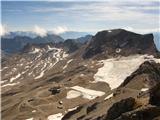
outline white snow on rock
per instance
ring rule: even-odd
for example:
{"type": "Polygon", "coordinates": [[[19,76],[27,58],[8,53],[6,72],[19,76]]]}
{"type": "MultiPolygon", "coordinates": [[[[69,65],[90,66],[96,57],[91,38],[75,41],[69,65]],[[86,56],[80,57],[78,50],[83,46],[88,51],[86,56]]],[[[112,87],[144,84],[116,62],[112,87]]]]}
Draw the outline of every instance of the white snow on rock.
{"type": "Polygon", "coordinates": [[[94,76],[95,81],[93,82],[105,82],[109,85],[111,89],[114,89],[121,85],[127,77],[131,75],[135,70],[137,70],[140,65],[145,61],[149,60],[153,60],[159,63],[160,59],[157,59],[152,56],[146,55],[135,55],[133,56],[123,57],[119,58],[115,58],[99,61],[102,62],[103,62],[104,66],[98,69],[98,71],[94,76]]]}
{"type": "Polygon", "coordinates": [[[31,52],[28,53],[33,54],[34,54],[40,51],[41,50],[37,48],[33,48],[35,49],[31,52]]]}
{"type": "Polygon", "coordinates": [[[47,48],[48,46],[48,51],[47,52],[51,51],[55,49],[53,46],[53,48],[48,45],[47,48]]]}
{"type": "Polygon", "coordinates": [[[112,96],[113,98],[113,93],[111,93],[111,94],[107,96],[104,100],[107,100],[111,98],[112,96]]]}
{"type": "Polygon", "coordinates": [[[25,119],[28,120],[33,120],[33,118],[27,118],[29,119],[25,119]]]}
{"type": "Polygon", "coordinates": [[[77,109],[78,107],[77,105],[76,107],[68,109],[68,111],[72,111],[77,109]]]}
{"type": "Polygon", "coordinates": [[[32,113],[35,113],[36,111],[37,110],[33,110],[32,113]]]}
{"type": "Polygon", "coordinates": [[[44,71],[43,71],[36,77],[35,78],[35,79],[39,79],[39,78],[43,77],[44,73],[44,71]]]}
{"type": "Polygon", "coordinates": [[[20,72],[19,74],[17,74],[14,78],[13,76],[10,80],[10,82],[12,82],[21,76],[20,72]]]}
{"type": "Polygon", "coordinates": [[[70,99],[76,98],[80,96],[81,96],[81,92],[73,90],[71,90],[67,93],[67,97],[65,98],[70,99]]]}
{"type": "Polygon", "coordinates": [[[65,52],[63,52],[63,58],[69,57],[67,56],[69,55],[65,52]]]}
{"type": "Polygon", "coordinates": [[[141,91],[144,92],[149,90],[149,88],[142,88],[141,91]]]}
{"type": "Polygon", "coordinates": [[[85,88],[79,86],[75,86],[70,88],[74,90],[69,91],[67,94],[67,99],[70,99],[75,98],[81,96],[86,99],[87,99],[91,100],[96,98],[96,97],[104,95],[105,93],[101,91],[98,91],[85,88]]]}
{"type": "Polygon", "coordinates": [[[68,64],[72,62],[73,60],[74,59],[69,59],[71,60],[67,61],[66,65],[62,68],[64,69],[67,68],[68,64]]]}
{"type": "Polygon", "coordinates": [[[12,86],[19,84],[19,82],[15,82],[17,83],[10,83],[2,85],[1,87],[12,86]]]}
{"type": "Polygon", "coordinates": [[[56,114],[55,114],[48,116],[48,120],[61,120],[63,117],[62,113],[58,113],[56,114]]]}

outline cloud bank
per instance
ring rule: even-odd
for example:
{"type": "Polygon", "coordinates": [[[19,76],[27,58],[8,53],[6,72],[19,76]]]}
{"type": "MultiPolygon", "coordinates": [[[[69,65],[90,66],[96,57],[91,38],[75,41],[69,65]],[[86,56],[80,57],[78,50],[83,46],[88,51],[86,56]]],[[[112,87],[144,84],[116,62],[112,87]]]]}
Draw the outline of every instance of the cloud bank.
{"type": "Polygon", "coordinates": [[[33,31],[33,32],[42,37],[46,36],[47,35],[47,31],[43,28],[38,26],[39,25],[35,25],[33,31]]]}
{"type": "Polygon", "coordinates": [[[69,31],[67,27],[63,26],[59,26],[57,27],[52,30],[54,34],[61,34],[67,31],[69,31]]]}

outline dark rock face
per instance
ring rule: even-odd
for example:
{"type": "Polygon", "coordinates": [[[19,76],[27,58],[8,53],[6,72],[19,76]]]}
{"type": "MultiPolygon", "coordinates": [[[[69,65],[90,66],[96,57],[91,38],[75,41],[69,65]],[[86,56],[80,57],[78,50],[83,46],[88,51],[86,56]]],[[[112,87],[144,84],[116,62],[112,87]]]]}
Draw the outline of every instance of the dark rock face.
{"type": "Polygon", "coordinates": [[[124,99],[114,104],[113,105],[108,111],[107,116],[105,119],[108,120],[113,120],[117,118],[123,113],[133,110],[133,108],[135,104],[135,99],[130,97],[131,98],[124,99]]]}
{"type": "Polygon", "coordinates": [[[143,80],[141,79],[146,80],[146,85],[147,83],[149,87],[152,87],[159,83],[160,83],[160,64],[158,63],[146,61],[147,62],[145,62],[133,73],[128,77],[126,79],[122,84],[120,87],[124,87],[125,86],[131,81],[135,78],[139,80],[143,80]],[[143,73],[143,77],[142,75],[143,73]]]}
{"type": "Polygon", "coordinates": [[[150,90],[150,101],[149,99],[150,103],[150,104],[160,106],[160,83],[158,84],[150,90]]]}
{"type": "Polygon", "coordinates": [[[75,41],[76,40],[69,39],[65,41],[64,42],[63,44],[65,48],[67,48],[68,53],[71,53],[79,49],[81,45],[81,44],[75,41]]]}
{"type": "Polygon", "coordinates": [[[140,108],[130,112],[127,112],[121,115],[119,118],[115,119],[116,120],[154,120],[152,119],[157,120],[159,119],[153,119],[155,118],[159,116],[160,116],[160,108],[159,107],[151,106],[145,106],[147,107],[140,108]]]}
{"type": "Polygon", "coordinates": [[[146,54],[157,55],[157,50],[153,40],[153,34],[150,34],[142,35],[134,33],[121,29],[114,29],[116,30],[108,31],[102,31],[97,33],[92,39],[86,49],[83,55],[83,58],[90,58],[98,54],[103,53],[106,55],[110,56],[121,55],[126,56],[134,54],[146,54]]]}

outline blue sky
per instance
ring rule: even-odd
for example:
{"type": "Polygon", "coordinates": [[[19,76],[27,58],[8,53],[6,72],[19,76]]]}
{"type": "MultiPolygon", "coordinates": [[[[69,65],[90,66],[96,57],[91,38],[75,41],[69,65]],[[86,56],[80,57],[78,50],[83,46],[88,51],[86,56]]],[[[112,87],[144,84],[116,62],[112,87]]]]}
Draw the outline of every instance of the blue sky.
{"type": "Polygon", "coordinates": [[[66,31],[75,31],[92,32],[96,32],[100,30],[118,28],[124,28],[132,31],[144,33],[158,31],[159,27],[159,7],[160,3],[159,0],[104,0],[100,1],[92,0],[92,3],[90,0],[72,1],[67,0],[59,1],[30,1],[32,0],[27,1],[23,1],[17,0],[19,1],[5,1],[1,2],[2,16],[2,24],[3,30],[8,31],[33,31],[37,30],[39,32],[44,32],[50,30],[58,33],[66,31]]]}

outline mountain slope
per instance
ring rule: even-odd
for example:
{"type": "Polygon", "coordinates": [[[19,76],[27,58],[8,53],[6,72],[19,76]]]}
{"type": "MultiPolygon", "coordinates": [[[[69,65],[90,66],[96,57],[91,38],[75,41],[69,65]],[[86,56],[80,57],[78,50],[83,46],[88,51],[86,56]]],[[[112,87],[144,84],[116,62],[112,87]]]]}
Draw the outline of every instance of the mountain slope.
{"type": "Polygon", "coordinates": [[[153,40],[153,36],[152,34],[142,35],[134,33],[121,29],[114,29],[116,30],[104,31],[98,32],[92,39],[88,46],[87,46],[83,55],[84,58],[90,58],[94,56],[95,55],[101,54],[105,57],[112,56],[120,55],[125,56],[136,54],[150,54],[156,56],[157,54],[157,50],[153,40]]]}
{"type": "Polygon", "coordinates": [[[34,119],[51,120],[57,119],[70,120],[115,120],[117,119],[122,120],[124,119],[129,120],[136,116],[135,120],[145,120],[145,116],[147,112],[148,118],[155,118],[159,117],[159,103],[155,102],[159,97],[159,87],[155,87],[160,84],[160,60],[157,55],[156,57],[157,51],[153,42],[153,35],[141,35],[118,29],[117,30],[107,31],[102,31],[93,36],[92,40],[84,44],[78,43],[73,39],[58,43],[27,44],[20,53],[14,54],[2,63],[2,67],[1,71],[2,75],[2,79],[1,83],[2,87],[2,120],[25,120],[29,119],[34,120],[34,119]],[[142,119],[138,118],[142,115],[142,119]],[[114,41],[116,37],[117,42],[114,41]],[[119,49],[117,50],[117,45],[119,49]]]}

